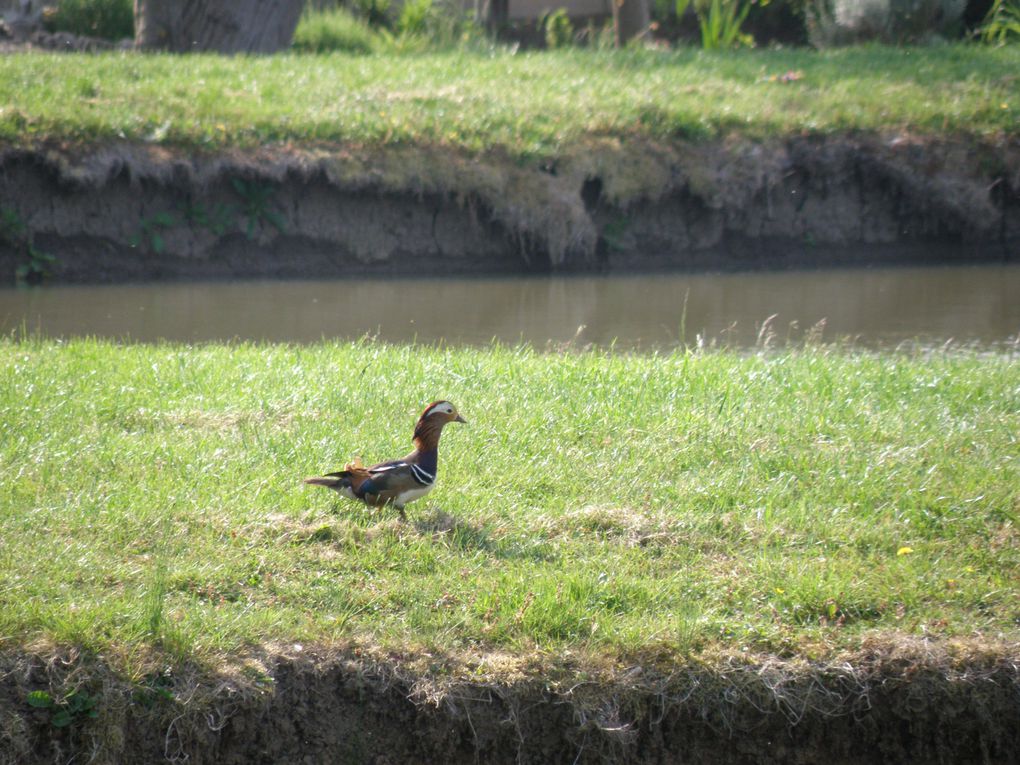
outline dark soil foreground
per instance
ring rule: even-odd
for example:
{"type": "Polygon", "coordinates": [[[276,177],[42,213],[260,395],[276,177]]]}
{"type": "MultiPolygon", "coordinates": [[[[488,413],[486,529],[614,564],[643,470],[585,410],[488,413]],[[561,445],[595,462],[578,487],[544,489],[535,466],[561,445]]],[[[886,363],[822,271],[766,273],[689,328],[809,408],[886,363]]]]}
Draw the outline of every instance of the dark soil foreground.
{"type": "Polygon", "coordinates": [[[970,647],[913,642],[896,647],[868,645],[852,656],[830,662],[735,658],[649,670],[634,666],[589,673],[568,665],[538,673],[505,656],[475,660],[471,680],[453,679],[461,673],[429,670],[429,661],[404,659],[296,646],[246,657],[228,670],[153,664],[153,672],[130,680],[116,673],[102,657],[57,650],[0,654],[0,763],[363,763],[827,763],[1020,763],[1020,666],[1018,646],[970,647]],[[54,705],[46,706],[33,691],[46,691],[54,705]]]}
{"type": "Polygon", "coordinates": [[[711,142],[655,144],[645,140],[593,139],[553,160],[527,162],[495,153],[479,157],[437,147],[280,147],[212,154],[133,144],[81,147],[0,148],[0,283],[12,283],[19,274],[65,282],[251,276],[318,278],[358,274],[427,274],[771,267],[870,263],[1001,260],[1020,259],[1020,140],[924,139],[901,135],[848,135],[837,137],[791,137],[762,142],[739,138],[711,142]]]}

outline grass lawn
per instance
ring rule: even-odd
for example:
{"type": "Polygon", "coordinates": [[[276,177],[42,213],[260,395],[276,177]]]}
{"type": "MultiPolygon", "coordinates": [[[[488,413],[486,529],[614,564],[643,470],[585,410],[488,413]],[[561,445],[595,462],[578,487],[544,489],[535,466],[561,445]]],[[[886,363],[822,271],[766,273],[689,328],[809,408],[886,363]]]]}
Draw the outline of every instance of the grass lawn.
{"type": "Polygon", "coordinates": [[[726,352],[632,355],[604,352],[545,354],[526,348],[446,349],[375,344],[173,346],[7,339],[0,352],[0,647],[47,640],[103,651],[157,644],[180,656],[212,657],[272,642],[352,643],[404,651],[499,652],[669,658],[736,651],[827,657],[873,636],[948,636],[1013,641],[1020,637],[1020,365],[1014,355],[970,353],[879,354],[823,348],[744,354],[726,352]],[[356,453],[368,461],[405,454],[419,409],[439,396],[453,400],[470,422],[444,434],[437,490],[408,508],[409,522],[401,525],[393,511],[371,511],[301,482],[301,477],[340,467],[356,453]]]}
{"type": "Polygon", "coordinates": [[[655,139],[712,137],[734,133],[757,137],[779,134],[848,131],[909,131],[922,134],[1017,135],[1020,124],[1020,46],[996,48],[960,44],[916,49],[861,47],[820,53],[806,50],[755,50],[714,53],[691,49],[606,51],[578,50],[515,54],[505,49],[398,55],[286,55],[262,57],[24,54],[0,56],[0,142],[25,145],[43,139],[89,142],[121,139],[197,147],[251,146],[269,142],[427,143],[478,151],[496,148],[517,156],[547,155],[590,136],[643,136],[655,139]],[[794,81],[781,81],[785,73],[794,73],[794,81]]]}

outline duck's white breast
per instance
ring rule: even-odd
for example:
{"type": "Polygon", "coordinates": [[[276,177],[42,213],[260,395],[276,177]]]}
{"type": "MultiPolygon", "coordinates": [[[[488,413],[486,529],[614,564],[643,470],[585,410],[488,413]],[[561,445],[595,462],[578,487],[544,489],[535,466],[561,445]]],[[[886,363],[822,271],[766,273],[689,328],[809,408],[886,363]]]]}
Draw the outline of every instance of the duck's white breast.
{"type": "Polygon", "coordinates": [[[428,485],[408,490],[397,495],[394,499],[394,504],[399,507],[424,496],[430,492],[435,484],[428,485]]]}

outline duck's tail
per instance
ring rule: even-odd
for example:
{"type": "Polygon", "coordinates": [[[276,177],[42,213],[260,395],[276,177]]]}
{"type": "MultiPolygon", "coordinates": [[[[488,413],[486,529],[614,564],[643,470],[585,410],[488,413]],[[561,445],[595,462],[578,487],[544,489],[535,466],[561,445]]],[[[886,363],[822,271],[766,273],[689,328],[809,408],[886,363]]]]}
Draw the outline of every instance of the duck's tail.
{"type": "Polygon", "coordinates": [[[311,485],[321,486],[333,489],[339,489],[345,485],[350,486],[350,474],[341,473],[339,474],[305,478],[304,483],[311,485]]]}
{"type": "Polygon", "coordinates": [[[355,488],[365,481],[369,475],[359,456],[345,466],[344,470],[326,474],[322,476],[315,476],[303,479],[305,484],[321,486],[332,489],[346,496],[353,497],[355,488]]]}

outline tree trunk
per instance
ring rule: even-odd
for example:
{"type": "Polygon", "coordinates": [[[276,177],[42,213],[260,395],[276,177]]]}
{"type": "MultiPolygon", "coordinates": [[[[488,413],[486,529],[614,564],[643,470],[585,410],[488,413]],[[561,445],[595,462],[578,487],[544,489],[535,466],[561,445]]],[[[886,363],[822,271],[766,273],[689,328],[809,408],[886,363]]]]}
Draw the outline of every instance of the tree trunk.
{"type": "Polygon", "coordinates": [[[630,41],[646,34],[650,24],[650,14],[648,0],[611,0],[615,33],[615,40],[617,47],[621,47],[630,41]]]}
{"type": "Polygon", "coordinates": [[[509,16],[509,0],[482,0],[480,7],[480,13],[476,13],[476,21],[484,21],[489,32],[495,35],[504,30],[508,22],[509,16]]]}
{"type": "Polygon", "coordinates": [[[7,29],[15,41],[21,42],[27,40],[36,31],[41,28],[41,10],[28,0],[0,0],[0,20],[6,23],[7,29]]]}
{"type": "Polygon", "coordinates": [[[163,50],[176,52],[211,51],[226,53],[271,53],[289,46],[304,5],[304,0],[135,0],[136,47],[143,50],[163,50]]]}

